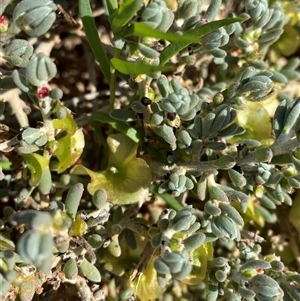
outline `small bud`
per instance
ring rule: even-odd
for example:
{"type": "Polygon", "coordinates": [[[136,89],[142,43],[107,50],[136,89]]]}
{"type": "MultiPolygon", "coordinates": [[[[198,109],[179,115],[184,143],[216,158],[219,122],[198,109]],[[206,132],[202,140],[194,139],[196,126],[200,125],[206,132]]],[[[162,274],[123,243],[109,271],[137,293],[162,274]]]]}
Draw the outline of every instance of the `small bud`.
{"type": "Polygon", "coordinates": [[[222,93],[220,92],[219,92],[215,94],[213,98],[213,101],[215,105],[219,105],[220,104],[224,101],[224,97],[222,93]]]}
{"type": "Polygon", "coordinates": [[[224,282],[226,280],[227,276],[227,274],[223,271],[221,270],[217,270],[215,273],[215,275],[216,279],[220,282],[224,282]]]}
{"type": "Polygon", "coordinates": [[[8,28],[8,20],[5,16],[1,15],[0,18],[0,32],[1,34],[6,32],[8,28]]]}
{"type": "Polygon", "coordinates": [[[180,62],[189,66],[190,66],[194,65],[196,61],[196,57],[191,55],[185,55],[187,56],[183,56],[180,58],[180,62]]]}
{"type": "Polygon", "coordinates": [[[38,87],[37,96],[37,97],[41,99],[49,96],[50,92],[50,88],[47,86],[43,86],[39,88],[38,87]]]}
{"type": "Polygon", "coordinates": [[[52,99],[56,99],[58,100],[62,99],[63,95],[63,91],[62,90],[58,88],[54,88],[54,89],[50,91],[50,96],[52,99]]]}
{"type": "Polygon", "coordinates": [[[67,112],[65,107],[60,107],[56,113],[57,118],[59,119],[63,119],[67,116],[67,112]]]}

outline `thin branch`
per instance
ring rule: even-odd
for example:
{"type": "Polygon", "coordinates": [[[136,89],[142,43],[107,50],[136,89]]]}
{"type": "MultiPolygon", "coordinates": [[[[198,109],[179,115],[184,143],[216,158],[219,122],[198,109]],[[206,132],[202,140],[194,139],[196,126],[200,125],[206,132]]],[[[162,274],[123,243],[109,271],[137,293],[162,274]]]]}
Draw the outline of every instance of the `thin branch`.
{"type": "Polygon", "coordinates": [[[2,96],[4,101],[9,103],[13,111],[14,112],[20,126],[20,127],[25,128],[29,126],[29,122],[26,112],[25,114],[26,109],[28,112],[29,108],[19,96],[20,92],[19,88],[15,88],[4,92],[1,96],[1,98],[2,96]]]}
{"type": "MultiPolygon", "coordinates": [[[[196,162],[198,163],[192,162],[180,162],[175,164],[169,165],[162,165],[160,169],[164,172],[169,173],[177,169],[183,169],[187,172],[210,172],[214,170],[225,169],[229,169],[223,167],[220,163],[220,159],[217,160],[205,161],[196,162]]],[[[269,147],[273,153],[273,157],[285,154],[295,152],[296,148],[300,147],[300,144],[296,138],[295,138],[280,142],[275,141],[275,143],[269,147]]],[[[235,165],[242,166],[251,163],[256,162],[260,162],[256,158],[254,151],[248,153],[245,157],[241,158],[237,156],[232,156],[233,161],[231,169],[235,165]]]]}
{"type": "Polygon", "coordinates": [[[9,140],[5,141],[1,143],[0,144],[0,151],[4,152],[8,152],[12,150],[13,149],[15,145],[17,145],[20,141],[18,137],[20,136],[18,135],[9,140]]]}

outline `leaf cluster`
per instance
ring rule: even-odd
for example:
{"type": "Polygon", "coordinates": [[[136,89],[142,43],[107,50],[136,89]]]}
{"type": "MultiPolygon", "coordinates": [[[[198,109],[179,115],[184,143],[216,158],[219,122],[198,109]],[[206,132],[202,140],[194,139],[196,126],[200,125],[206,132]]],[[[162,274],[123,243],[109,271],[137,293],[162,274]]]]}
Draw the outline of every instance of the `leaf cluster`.
{"type": "MultiPolygon", "coordinates": [[[[102,2],[107,18],[112,50],[110,54],[98,33],[97,23],[92,13],[97,3],[86,0],[78,0],[78,11],[83,27],[68,34],[73,35],[83,31],[109,89],[109,102],[104,110],[94,106],[88,114],[77,116],[67,106],[62,87],[52,82],[61,77],[59,64],[43,52],[38,53],[24,36],[33,38],[50,37],[58,31],[58,10],[75,22],[65,9],[68,3],[63,1],[23,0],[10,2],[4,0],[0,8],[0,57],[6,64],[0,73],[0,87],[5,97],[14,90],[21,94],[8,107],[6,102],[0,101],[0,179],[0,204],[3,209],[0,219],[0,295],[3,300],[40,300],[52,298],[52,291],[67,290],[69,299],[90,301],[111,300],[191,300],[197,296],[197,300],[300,301],[300,276],[295,267],[296,259],[289,259],[275,247],[275,240],[267,237],[268,230],[276,231],[279,223],[283,223],[280,208],[289,208],[292,223],[299,226],[293,217],[299,208],[300,168],[300,96],[288,90],[291,83],[299,80],[299,59],[293,55],[299,47],[285,57],[286,48],[282,46],[292,27],[299,36],[300,26],[299,14],[290,18],[296,8],[286,1],[245,0],[238,4],[234,1],[107,0],[102,2]],[[24,105],[24,97],[38,113],[39,122],[33,123],[31,114],[20,113],[19,105],[24,105]],[[125,80],[128,93],[125,102],[118,103],[118,84],[125,80]],[[15,115],[20,130],[12,130],[5,124],[10,115],[15,115]],[[100,164],[92,162],[96,146],[99,141],[101,146],[100,164]]],[[[299,238],[294,239],[292,253],[300,245],[299,238]]]]}

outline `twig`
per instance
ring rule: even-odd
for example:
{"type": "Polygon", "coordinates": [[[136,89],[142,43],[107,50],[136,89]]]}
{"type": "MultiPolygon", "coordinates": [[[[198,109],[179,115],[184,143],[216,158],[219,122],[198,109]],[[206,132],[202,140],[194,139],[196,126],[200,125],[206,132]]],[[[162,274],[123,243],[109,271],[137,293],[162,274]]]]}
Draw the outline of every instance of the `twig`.
{"type": "Polygon", "coordinates": [[[40,42],[37,48],[36,48],[34,53],[35,55],[42,52],[43,53],[47,56],[51,57],[50,56],[51,52],[54,46],[60,42],[60,38],[58,34],[51,36],[51,38],[50,39],[46,41],[40,42]]]}
{"type": "Polygon", "coordinates": [[[85,279],[86,278],[80,277],[82,276],[77,276],[76,278],[76,282],[75,284],[78,290],[78,292],[80,296],[82,301],[95,301],[95,299],[93,296],[93,294],[85,279]]]}
{"type": "Polygon", "coordinates": [[[29,108],[19,96],[20,90],[17,88],[15,88],[10,90],[6,91],[2,94],[3,100],[9,102],[14,112],[20,126],[20,127],[25,128],[29,126],[29,123],[27,115],[25,112],[27,110],[28,112],[29,108]]]}
{"type": "Polygon", "coordinates": [[[5,141],[2,143],[0,143],[0,151],[4,152],[8,152],[12,150],[14,146],[18,144],[20,141],[18,137],[20,135],[18,135],[9,140],[5,141]]]}
{"type": "Polygon", "coordinates": [[[141,255],[140,258],[139,262],[134,270],[130,276],[130,281],[134,281],[135,278],[142,273],[146,268],[148,264],[148,263],[152,256],[155,250],[151,245],[149,241],[145,246],[141,255]]]}
{"type": "MultiPolygon", "coordinates": [[[[181,162],[171,165],[165,165],[161,166],[161,170],[165,172],[170,172],[176,169],[182,168],[189,172],[195,172],[199,171],[204,172],[208,172],[217,169],[225,169],[219,164],[219,160],[212,160],[210,161],[201,161],[196,163],[194,162],[191,163],[181,162]]],[[[288,153],[292,153],[296,148],[300,147],[300,144],[296,138],[295,138],[284,141],[280,143],[276,142],[272,145],[270,147],[273,153],[273,157],[281,155],[288,153]]],[[[259,162],[257,161],[254,150],[242,158],[235,156],[231,157],[234,159],[235,163],[234,165],[242,166],[254,162],[259,162]]]]}

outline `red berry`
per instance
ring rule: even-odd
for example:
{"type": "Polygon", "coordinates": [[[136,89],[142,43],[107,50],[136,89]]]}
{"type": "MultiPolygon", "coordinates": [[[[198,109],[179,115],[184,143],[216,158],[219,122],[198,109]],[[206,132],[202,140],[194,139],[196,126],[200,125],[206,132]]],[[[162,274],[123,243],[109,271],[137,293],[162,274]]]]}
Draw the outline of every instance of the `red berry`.
{"type": "Polygon", "coordinates": [[[5,33],[7,31],[8,27],[8,20],[5,16],[1,15],[0,18],[0,33],[5,33]]]}
{"type": "Polygon", "coordinates": [[[39,88],[37,92],[38,99],[39,98],[44,98],[48,96],[49,96],[50,90],[51,89],[47,86],[43,86],[39,88]]]}

